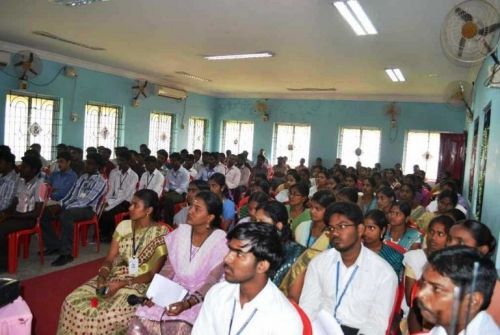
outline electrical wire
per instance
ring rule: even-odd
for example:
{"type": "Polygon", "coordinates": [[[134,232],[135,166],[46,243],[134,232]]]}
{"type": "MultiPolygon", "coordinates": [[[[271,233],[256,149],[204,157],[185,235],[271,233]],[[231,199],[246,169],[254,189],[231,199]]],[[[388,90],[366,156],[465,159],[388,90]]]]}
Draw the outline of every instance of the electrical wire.
{"type": "MultiPolygon", "coordinates": [[[[35,86],[42,87],[51,85],[64,70],[66,66],[62,66],[57,72],[54,77],[47,82],[45,83],[37,83],[30,80],[27,80],[28,83],[33,85],[35,86]]],[[[0,72],[1,72],[8,76],[12,78],[19,79],[20,79],[18,76],[11,74],[4,70],[0,70],[0,72]]]]}

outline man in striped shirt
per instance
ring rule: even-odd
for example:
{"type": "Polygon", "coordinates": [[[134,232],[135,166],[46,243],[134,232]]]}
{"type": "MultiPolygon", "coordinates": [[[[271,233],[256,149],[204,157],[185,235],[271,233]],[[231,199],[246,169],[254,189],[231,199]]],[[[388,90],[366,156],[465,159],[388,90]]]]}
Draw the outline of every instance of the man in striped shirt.
{"type": "Polygon", "coordinates": [[[14,169],[15,163],[15,157],[12,153],[8,152],[2,152],[0,155],[0,214],[3,214],[9,207],[12,203],[14,199],[16,192],[19,178],[14,169]]]}
{"type": "Polygon", "coordinates": [[[85,173],[79,178],[74,186],[62,200],[56,205],[50,207],[51,209],[45,212],[41,221],[43,236],[47,249],[46,253],[49,254],[59,253],[59,257],[52,263],[52,266],[62,266],[72,261],[71,250],[72,252],[74,222],[91,219],[95,213],[100,200],[104,193],[106,188],[106,181],[99,173],[99,169],[103,166],[103,161],[100,155],[94,153],[88,155],[85,164],[85,173]],[[60,221],[62,231],[61,238],[58,238],[50,221],[55,217],[60,221]]]}

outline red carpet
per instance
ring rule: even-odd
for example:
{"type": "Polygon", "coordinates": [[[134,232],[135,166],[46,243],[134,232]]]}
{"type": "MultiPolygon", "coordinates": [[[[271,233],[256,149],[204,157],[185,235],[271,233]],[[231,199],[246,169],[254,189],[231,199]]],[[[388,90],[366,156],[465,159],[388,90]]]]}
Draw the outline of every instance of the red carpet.
{"type": "Polygon", "coordinates": [[[54,272],[27,280],[21,282],[23,289],[23,296],[31,310],[33,315],[34,330],[33,334],[38,335],[52,335],[56,334],[57,324],[59,316],[60,308],[65,297],[77,287],[97,274],[97,271],[103,260],[102,258],[97,260],[59,271],[54,272]]]}

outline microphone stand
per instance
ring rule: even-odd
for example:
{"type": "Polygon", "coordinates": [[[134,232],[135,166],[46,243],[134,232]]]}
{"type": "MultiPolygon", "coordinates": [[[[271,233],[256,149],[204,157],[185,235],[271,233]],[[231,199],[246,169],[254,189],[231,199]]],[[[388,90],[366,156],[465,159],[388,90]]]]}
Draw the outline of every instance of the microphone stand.
{"type": "Polygon", "coordinates": [[[452,315],[452,319],[450,325],[449,334],[451,335],[455,335],[458,321],[459,308],[460,304],[462,288],[460,287],[455,287],[454,290],[453,298],[452,315]]]}
{"type": "Polygon", "coordinates": [[[467,335],[467,326],[470,320],[471,307],[472,301],[472,295],[475,291],[477,283],[477,279],[479,267],[479,263],[476,261],[473,266],[473,274],[472,283],[469,292],[469,298],[467,308],[465,326],[464,335],[467,335]]]}

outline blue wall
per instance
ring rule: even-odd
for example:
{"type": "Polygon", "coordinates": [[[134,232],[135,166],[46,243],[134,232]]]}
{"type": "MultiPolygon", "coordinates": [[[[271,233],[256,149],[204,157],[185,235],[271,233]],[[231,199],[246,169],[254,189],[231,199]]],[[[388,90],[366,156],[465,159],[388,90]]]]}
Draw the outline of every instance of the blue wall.
{"type": "Polygon", "coordinates": [[[273,124],[277,122],[294,122],[311,124],[310,163],[317,157],[322,157],[325,164],[330,167],[337,155],[337,149],[340,127],[355,126],[375,127],[382,130],[381,151],[380,163],[384,166],[392,166],[398,162],[402,162],[406,134],[408,130],[427,130],[445,132],[463,132],[465,119],[464,111],[451,108],[447,104],[425,103],[398,103],[401,113],[398,118],[398,131],[391,133],[389,117],[385,113],[388,102],[360,101],[293,100],[267,100],[270,117],[268,122],[263,122],[255,110],[256,99],[218,99],[217,104],[217,112],[215,113],[213,147],[219,150],[221,134],[221,125],[223,120],[247,120],[255,122],[254,132],[254,153],[257,153],[260,148],[264,148],[271,157],[273,124]]]}
{"type": "MultiPolygon", "coordinates": [[[[491,113],[489,141],[485,178],[485,184],[481,217],[481,221],[489,226],[492,230],[494,235],[500,241],[500,208],[499,204],[500,194],[500,100],[500,88],[488,88],[483,85],[487,77],[488,68],[494,63],[489,57],[483,64],[476,80],[476,84],[473,101],[474,119],[479,118],[479,129],[477,147],[481,148],[484,119],[484,109],[491,102],[491,113]]],[[[468,196],[469,188],[469,177],[468,173],[472,166],[471,162],[472,154],[473,122],[468,125],[468,140],[466,166],[465,171],[467,171],[464,182],[463,194],[468,196]]],[[[476,155],[472,206],[475,211],[478,188],[479,162],[479,154],[476,155]]],[[[500,268],[500,249],[497,247],[497,268],[500,268]]]]}
{"type": "MultiPolygon", "coordinates": [[[[76,82],[75,102],[72,101],[74,85],[74,79],[60,75],[49,86],[37,86],[30,83],[27,93],[42,95],[60,99],[62,112],[61,142],[68,144],[83,147],[83,130],[85,103],[90,102],[96,102],[122,106],[124,121],[124,134],[121,144],[137,149],[140,143],[148,143],[149,116],[150,112],[167,112],[175,115],[176,124],[174,131],[173,150],[179,150],[184,147],[187,142],[187,125],[190,116],[197,116],[212,120],[215,108],[216,99],[208,96],[190,94],[187,100],[182,102],[157,96],[151,96],[140,102],[140,106],[136,108],[131,106],[133,93],[131,87],[135,85],[135,80],[80,68],[76,68],[78,75],[76,82]],[[70,116],[73,111],[80,116],[77,122],[70,122],[70,116]],[[186,127],[181,129],[181,118],[185,107],[184,123],[186,127]]],[[[2,125],[5,119],[5,99],[10,90],[16,90],[19,84],[17,79],[0,72],[0,119],[2,125]]],[[[43,61],[43,71],[39,77],[32,80],[36,83],[48,83],[64,65],[55,62],[43,61]]],[[[4,126],[0,130],[0,143],[4,138],[4,126]]],[[[3,70],[11,74],[15,73],[10,66],[3,70]]],[[[212,122],[209,122],[209,137],[211,133],[212,122]]]]}

